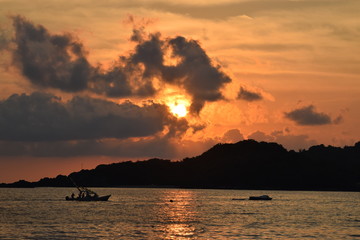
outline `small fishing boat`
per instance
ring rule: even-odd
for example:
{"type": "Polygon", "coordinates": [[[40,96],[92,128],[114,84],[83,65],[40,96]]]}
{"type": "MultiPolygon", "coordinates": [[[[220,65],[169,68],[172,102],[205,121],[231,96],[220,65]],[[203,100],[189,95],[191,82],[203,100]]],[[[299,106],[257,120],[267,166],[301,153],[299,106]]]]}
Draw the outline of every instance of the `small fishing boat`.
{"type": "Polygon", "coordinates": [[[95,192],[85,187],[80,187],[76,185],[74,181],[70,178],[74,185],[75,185],[79,192],[78,196],[76,198],[74,193],[72,193],[70,197],[68,196],[65,197],[65,200],[70,201],[108,201],[111,195],[100,196],[95,192]]]}
{"type": "Polygon", "coordinates": [[[79,187],[79,194],[76,198],[74,194],[73,193],[70,197],[68,196],[67,195],[65,199],[68,201],[107,201],[110,197],[112,195],[99,196],[98,194],[91,190],[84,187],[79,187]]]}
{"type": "Polygon", "coordinates": [[[267,195],[262,195],[260,196],[251,196],[250,195],[249,200],[272,200],[272,198],[267,195]]]}

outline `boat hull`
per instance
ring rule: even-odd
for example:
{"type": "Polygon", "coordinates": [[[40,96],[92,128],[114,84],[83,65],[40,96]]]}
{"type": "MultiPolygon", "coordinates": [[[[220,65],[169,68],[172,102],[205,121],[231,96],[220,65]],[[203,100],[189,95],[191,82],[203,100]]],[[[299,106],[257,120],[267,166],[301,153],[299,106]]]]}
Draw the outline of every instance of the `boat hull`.
{"type": "Polygon", "coordinates": [[[68,201],[108,201],[108,199],[109,199],[111,195],[105,195],[107,196],[94,197],[86,198],[88,197],[82,198],[74,198],[66,197],[65,199],[68,201]]]}

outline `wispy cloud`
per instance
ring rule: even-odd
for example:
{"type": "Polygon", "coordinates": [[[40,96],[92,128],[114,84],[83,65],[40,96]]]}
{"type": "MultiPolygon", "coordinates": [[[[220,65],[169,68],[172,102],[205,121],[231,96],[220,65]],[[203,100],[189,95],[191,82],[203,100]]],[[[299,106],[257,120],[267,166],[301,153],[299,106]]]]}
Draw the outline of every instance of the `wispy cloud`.
{"type": "Polygon", "coordinates": [[[262,95],[260,93],[254,92],[247,90],[242,87],[241,87],[238,93],[237,98],[237,99],[242,100],[249,101],[249,102],[261,100],[263,99],[262,95]]]}
{"type": "Polygon", "coordinates": [[[195,18],[219,20],[223,20],[231,17],[243,15],[256,16],[269,12],[304,9],[315,9],[331,5],[339,5],[343,3],[343,1],[335,0],[321,1],[323,0],[307,1],[299,1],[277,0],[270,1],[262,0],[255,0],[251,1],[234,1],[212,2],[204,4],[199,4],[195,1],[185,1],[181,3],[168,1],[155,3],[145,4],[144,7],[154,8],[173,13],[188,15],[195,18]]]}
{"type": "Polygon", "coordinates": [[[234,47],[244,50],[253,51],[276,52],[290,51],[305,50],[309,50],[309,51],[313,49],[312,46],[303,44],[285,44],[275,43],[269,44],[271,43],[265,44],[258,44],[252,43],[254,44],[240,44],[234,47]]]}

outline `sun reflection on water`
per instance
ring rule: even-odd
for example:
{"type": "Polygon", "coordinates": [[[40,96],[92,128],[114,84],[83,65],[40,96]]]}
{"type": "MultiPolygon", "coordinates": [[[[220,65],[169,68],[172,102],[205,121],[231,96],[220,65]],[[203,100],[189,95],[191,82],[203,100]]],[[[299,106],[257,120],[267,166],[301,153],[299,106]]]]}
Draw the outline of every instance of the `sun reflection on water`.
{"type": "Polygon", "coordinates": [[[163,239],[187,239],[195,237],[199,231],[203,230],[198,226],[199,220],[198,212],[196,208],[196,195],[193,191],[183,190],[169,190],[165,191],[162,197],[162,202],[164,203],[160,209],[159,216],[161,222],[166,224],[161,224],[158,230],[164,234],[163,239]]]}

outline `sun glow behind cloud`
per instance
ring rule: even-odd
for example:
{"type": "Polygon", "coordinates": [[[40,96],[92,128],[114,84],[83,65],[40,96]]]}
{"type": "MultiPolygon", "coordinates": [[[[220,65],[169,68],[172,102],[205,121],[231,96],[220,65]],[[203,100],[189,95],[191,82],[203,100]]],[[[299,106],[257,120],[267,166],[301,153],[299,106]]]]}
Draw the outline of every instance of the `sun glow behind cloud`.
{"type": "Polygon", "coordinates": [[[164,97],[165,104],[169,107],[170,113],[171,113],[178,118],[184,117],[188,114],[189,110],[189,106],[191,105],[190,101],[185,97],[187,96],[174,92],[164,97]]]}
{"type": "Polygon", "coordinates": [[[188,115],[190,106],[191,104],[191,98],[184,90],[179,87],[175,86],[171,86],[167,84],[164,84],[166,85],[161,87],[162,91],[159,91],[157,98],[160,102],[161,103],[165,104],[169,108],[169,112],[178,118],[186,117],[188,115]]]}
{"type": "Polygon", "coordinates": [[[177,117],[185,117],[187,114],[188,113],[187,108],[184,103],[180,103],[176,102],[177,103],[173,103],[169,104],[169,106],[171,113],[177,117]]]}
{"type": "MultiPolygon", "coordinates": [[[[159,2],[145,4],[138,1],[132,2],[131,6],[120,4],[97,4],[92,0],[84,4],[55,1],[48,4],[45,13],[41,1],[28,3],[23,1],[14,0],[1,3],[0,48],[11,48],[14,43],[7,44],[13,36],[12,20],[7,19],[8,12],[21,15],[37,24],[43,25],[51,36],[60,35],[69,31],[74,38],[68,38],[72,44],[82,43],[84,53],[76,58],[75,51],[61,52],[60,56],[69,56],[68,64],[57,64],[52,57],[44,60],[54,63],[44,65],[44,69],[61,65],[56,73],[63,74],[74,64],[82,63],[85,58],[92,73],[97,72],[96,80],[83,82],[87,90],[80,90],[76,93],[50,89],[36,88],[36,90],[51,93],[62,98],[62,102],[68,102],[77,94],[83,96],[88,93],[93,98],[114,102],[125,108],[124,101],[131,100],[131,109],[135,109],[137,104],[143,110],[143,102],[150,101],[163,106],[162,110],[177,127],[168,131],[168,124],[154,135],[148,135],[138,138],[114,139],[114,146],[107,140],[86,141],[76,144],[76,149],[91,149],[90,153],[100,152],[104,155],[124,156],[124,152],[135,152],[126,156],[150,156],[177,158],[199,154],[218,141],[230,129],[239,129],[244,138],[258,136],[257,141],[271,138],[295,149],[305,148],[316,141],[323,144],[352,145],[359,137],[358,121],[360,112],[356,110],[359,102],[358,66],[358,55],[353,54],[358,48],[356,40],[358,36],[356,8],[360,5],[355,1],[344,2],[339,0],[319,2],[313,5],[305,1],[258,1],[255,5],[243,0],[211,3],[207,1],[183,3],[159,2]],[[332,119],[331,123],[313,126],[299,124],[284,117],[284,113],[302,108],[296,105],[299,101],[303,107],[313,105],[317,110],[314,114],[325,113],[332,119]],[[202,56],[209,56],[211,66],[221,65],[222,71],[232,79],[231,83],[223,80],[219,82],[209,80],[211,69],[202,56]],[[130,62],[129,66],[137,68],[121,84],[117,84],[121,74],[119,56],[130,62]],[[134,27],[142,33],[140,42],[128,41],[134,27]],[[70,13],[60,21],[52,17],[64,11],[70,13]],[[135,20],[129,24],[123,24],[129,13],[135,16],[135,20]],[[255,101],[248,96],[256,92],[263,99],[255,101]],[[343,116],[342,124],[333,124],[337,116],[343,116]],[[169,133],[181,129],[182,133],[171,138],[169,133]],[[215,84],[209,97],[204,90],[213,86],[209,82],[215,84]],[[156,50],[163,59],[156,60],[154,52],[149,50],[156,50]],[[283,135],[272,136],[274,131],[284,131],[283,135]],[[175,147],[189,146],[178,151],[171,150],[175,147]],[[147,68],[146,84],[141,81],[147,68]],[[163,69],[170,70],[172,78],[163,79],[170,73],[163,69]],[[149,52],[140,52],[148,46],[149,52]],[[166,152],[174,155],[157,155],[166,152]],[[299,11],[294,14],[295,5],[299,11]],[[88,147],[90,143],[98,148],[88,147]],[[158,136],[167,136],[162,139],[158,136]],[[217,97],[221,93],[223,97],[217,97]]],[[[0,70],[1,99],[5,100],[14,93],[30,95],[35,89],[33,84],[26,80],[12,64],[11,54],[1,51],[0,66],[7,66],[6,70],[0,70]]],[[[51,53],[58,51],[57,47],[49,48],[50,39],[43,47],[51,53]]],[[[4,159],[4,152],[11,152],[8,143],[4,142],[2,155],[4,159]]],[[[44,54],[35,54],[40,52],[37,46],[32,53],[40,58],[44,54]]],[[[31,141],[27,144],[35,149],[40,148],[31,141]]],[[[44,78],[43,85],[47,86],[49,80],[44,78]]],[[[30,57],[29,62],[33,64],[35,58],[30,57]]],[[[38,116],[45,116],[41,110],[38,116]]],[[[68,147],[73,145],[63,143],[68,147]]],[[[118,125],[120,121],[112,124],[118,125]]]]}

